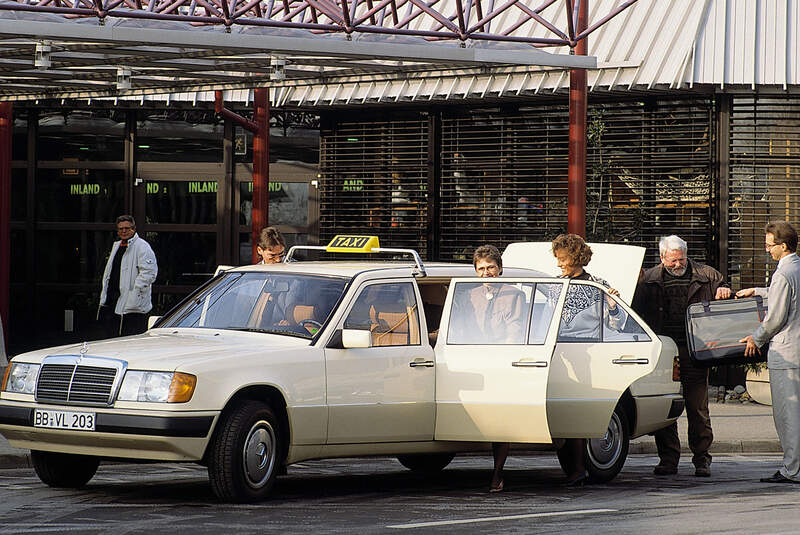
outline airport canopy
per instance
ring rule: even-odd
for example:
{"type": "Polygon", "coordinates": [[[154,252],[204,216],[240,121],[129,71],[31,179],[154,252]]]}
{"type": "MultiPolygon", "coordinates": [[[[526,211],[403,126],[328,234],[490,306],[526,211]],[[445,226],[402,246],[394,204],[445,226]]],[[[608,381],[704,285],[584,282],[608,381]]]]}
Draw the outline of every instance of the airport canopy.
{"type": "Polygon", "coordinates": [[[568,68],[594,68],[596,64],[594,57],[571,55],[569,49],[637,0],[622,1],[590,19],[588,27],[578,32],[577,21],[581,0],[544,0],[534,8],[527,0],[37,0],[0,0],[0,99],[7,101],[59,98],[112,97],[218,89],[240,89],[288,83],[320,83],[331,77],[373,75],[411,76],[423,71],[508,65],[568,68]],[[560,54],[543,51],[542,47],[566,46],[560,54]]]}

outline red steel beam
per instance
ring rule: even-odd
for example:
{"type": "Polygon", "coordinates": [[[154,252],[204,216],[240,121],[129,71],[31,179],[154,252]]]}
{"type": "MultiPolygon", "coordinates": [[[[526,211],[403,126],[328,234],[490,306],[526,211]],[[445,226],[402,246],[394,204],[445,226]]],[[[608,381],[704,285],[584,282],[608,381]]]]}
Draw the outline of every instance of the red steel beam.
{"type": "Polygon", "coordinates": [[[254,93],[254,122],[258,125],[258,129],[253,138],[253,181],[252,204],[252,255],[253,263],[257,263],[259,259],[257,251],[257,247],[260,231],[269,225],[269,90],[265,88],[255,88],[254,93]]]}
{"type": "Polygon", "coordinates": [[[11,173],[11,156],[13,125],[13,109],[11,103],[0,102],[0,316],[6,347],[8,343],[10,302],[10,227],[11,173]]]}
{"type": "Polygon", "coordinates": [[[68,17],[93,17],[102,21],[107,18],[125,18],[181,21],[194,24],[220,24],[229,28],[235,25],[305,29],[317,32],[332,32],[408,35],[465,41],[470,39],[527,43],[536,46],[574,46],[587,35],[638,0],[625,0],[587,29],[588,24],[576,29],[576,11],[585,12],[583,4],[589,0],[562,0],[566,14],[566,31],[562,31],[540,14],[558,0],[546,0],[535,9],[528,6],[529,0],[507,0],[499,7],[484,12],[480,3],[473,0],[453,0],[448,2],[437,0],[380,0],[376,6],[371,0],[362,8],[359,0],[286,0],[269,4],[268,12],[262,11],[260,0],[154,0],[146,4],[127,0],[111,0],[104,5],[100,0],[77,0],[68,6],[53,5],[51,0],[10,0],[0,3],[0,10],[25,11],[55,13],[68,17]],[[538,23],[560,38],[554,39],[527,35],[511,35],[528,22],[538,23]],[[491,33],[483,31],[488,23],[514,6],[525,13],[522,17],[509,17],[504,26],[491,33]],[[400,23],[398,13],[399,7],[410,2],[412,5],[400,23]],[[412,28],[408,25],[419,16],[429,19],[412,28]],[[305,14],[309,9],[313,10],[312,22],[305,21],[305,14]],[[473,10],[477,21],[473,26],[469,25],[473,10]],[[380,12],[381,16],[378,22],[374,16],[380,12]],[[385,17],[387,9],[392,17],[385,17]],[[458,26],[451,21],[458,19],[458,26]]]}
{"type": "MultiPolygon", "coordinates": [[[[587,71],[583,69],[570,69],[569,111],[568,202],[568,217],[567,232],[585,237],[586,227],[586,161],[587,139],[587,71]]],[[[580,6],[577,21],[576,33],[580,33],[587,25],[588,0],[582,0],[580,6]]],[[[588,51],[588,44],[586,38],[578,42],[574,48],[574,54],[579,55],[586,55],[588,51]]]]}
{"type": "Polygon", "coordinates": [[[215,112],[254,134],[253,139],[253,180],[251,222],[252,263],[257,263],[260,259],[257,250],[257,246],[261,230],[269,225],[269,90],[265,88],[255,88],[254,93],[254,113],[251,121],[225,108],[222,91],[215,91],[215,112]]]}

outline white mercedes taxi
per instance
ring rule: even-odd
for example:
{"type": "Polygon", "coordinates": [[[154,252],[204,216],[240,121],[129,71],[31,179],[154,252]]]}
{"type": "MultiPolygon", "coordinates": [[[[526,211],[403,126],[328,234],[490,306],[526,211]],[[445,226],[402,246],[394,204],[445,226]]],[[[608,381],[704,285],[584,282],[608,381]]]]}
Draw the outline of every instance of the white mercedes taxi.
{"type": "Polygon", "coordinates": [[[499,441],[554,447],[564,438],[585,437],[587,464],[592,479],[608,482],[621,470],[627,455],[629,439],[662,428],[676,419],[684,406],[671,370],[677,349],[671,339],[657,336],[627,305],[641,260],[628,262],[615,250],[609,254],[622,296],[613,302],[603,286],[587,281],[570,281],[523,267],[538,259],[552,259],[544,244],[514,244],[506,250],[502,278],[476,279],[471,264],[423,263],[414,250],[380,248],[376,237],[338,235],[328,246],[291,248],[287,261],[305,249],[369,252],[390,255],[392,261],[298,261],[234,268],[221,272],[140,335],[45,349],[15,356],[5,374],[0,395],[0,431],[14,447],[30,449],[33,466],[43,483],[56,487],[81,487],[93,477],[101,459],[134,459],[199,462],[207,466],[213,491],[222,501],[249,502],[266,498],[286,466],[303,460],[347,456],[394,455],[410,470],[441,471],[459,451],[486,451],[488,442],[499,441]],[[502,328],[489,328],[481,315],[502,310],[506,296],[513,296],[515,308],[492,316],[504,318],[502,328]],[[620,265],[627,262],[630,280],[623,280],[620,265]]]}

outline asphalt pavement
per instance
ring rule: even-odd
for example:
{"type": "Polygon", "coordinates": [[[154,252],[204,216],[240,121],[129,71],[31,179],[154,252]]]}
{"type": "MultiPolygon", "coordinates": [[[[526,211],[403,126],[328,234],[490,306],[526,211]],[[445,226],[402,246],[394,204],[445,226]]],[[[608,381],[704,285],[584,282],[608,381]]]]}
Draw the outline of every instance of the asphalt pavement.
{"type": "MultiPolygon", "coordinates": [[[[713,402],[709,404],[714,436],[714,441],[711,448],[711,454],[728,453],[778,453],[782,451],[776,433],[772,416],[772,407],[751,402],[747,403],[734,401],[723,403],[713,402]]],[[[0,435],[0,468],[16,468],[30,466],[29,451],[11,447],[5,439],[0,435]]],[[[656,449],[653,436],[643,436],[631,441],[629,454],[656,454],[656,449]]],[[[689,452],[687,438],[687,423],[685,412],[678,420],[679,432],[682,448],[685,452],[689,452]]]]}

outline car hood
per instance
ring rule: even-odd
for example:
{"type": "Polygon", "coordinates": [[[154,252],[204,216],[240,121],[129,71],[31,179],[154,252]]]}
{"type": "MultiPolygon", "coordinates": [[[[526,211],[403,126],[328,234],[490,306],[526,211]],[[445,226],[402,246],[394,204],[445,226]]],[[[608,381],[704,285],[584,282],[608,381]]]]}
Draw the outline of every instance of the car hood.
{"type": "Polygon", "coordinates": [[[184,363],[198,363],[204,360],[232,354],[241,355],[248,352],[272,353],[291,348],[309,345],[309,340],[290,336],[208,329],[152,329],[141,335],[88,342],[48,348],[18,355],[14,360],[35,363],[50,355],[76,355],[83,354],[87,356],[111,358],[127,361],[130,368],[158,369],[167,370],[179,368],[184,363]]]}
{"type": "MultiPolygon", "coordinates": [[[[637,246],[605,243],[588,243],[593,252],[591,260],[586,269],[591,275],[605,279],[611,287],[617,289],[625,302],[630,303],[634,294],[646,248],[637,246]]],[[[516,242],[508,245],[502,255],[504,267],[519,267],[539,270],[554,276],[559,276],[561,272],[553,255],[551,242],[516,242]]]]}

